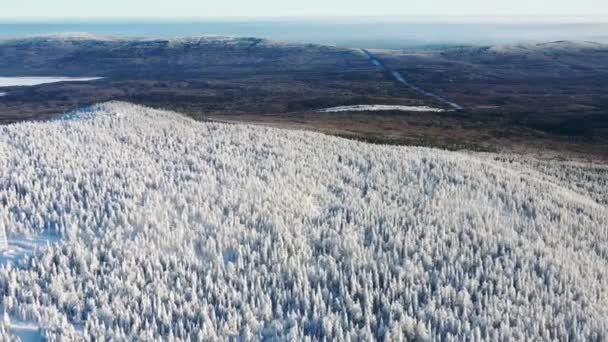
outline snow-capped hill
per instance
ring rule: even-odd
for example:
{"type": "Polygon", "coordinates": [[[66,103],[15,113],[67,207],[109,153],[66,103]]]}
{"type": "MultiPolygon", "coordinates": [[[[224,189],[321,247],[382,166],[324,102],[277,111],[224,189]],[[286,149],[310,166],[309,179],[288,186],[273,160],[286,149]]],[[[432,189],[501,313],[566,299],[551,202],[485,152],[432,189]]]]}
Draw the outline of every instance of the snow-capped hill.
{"type": "Polygon", "coordinates": [[[66,32],[62,33],[56,33],[44,35],[38,37],[60,40],[87,40],[110,41],[123,40],[127,38],[122,37],[103,34],[94,33],[86,32],[66,32]]]}
{"type": "MultiPolygon", "coordinates": [[[[51,122],[26,123],[0,127],[0,226],[6,229],[9,243],[14,237],[47,234],[60,240],[0,269],[3,309],[14,321],[35,323],[48,339],[180,340],[279,339],[448,340],[607,339],[608,325],[608,212],[604,199],[608,189],[607,174],[591,166],[510,159],[499,155],[477,155],[424,148],[377,146],[313,133],[242,125],[197,122],[179,114],[115,102],[92,107],[51,122]]],[[[0,323],[0,333],[10,332],[10,326],[0,323]]]]}
{"type": "Polygon", "coordinates": [[[305,47],[309,48],[313,47],[317,48],[345,50],[337,47],[314,44],[308,44],[274,40],[263,38],[240,36],[214,35],[186,36],[181,37],[165,38],[135,37],[103,35],[99,34],[83,32],[70,32],[68,33],[62,33],[0,39],[0,43],[36,44],[42,43],[60,46],[66,45],[67,46],[86,43],[114,43],[120,46],[127,44],[165,44],[169,47],[174,48],[181,48],[185,46],[208,45],[220,45],[228,47],[240,47],[249,49],[255,47],[278,48],[301,48],[305,47]]]}
{"type": "Polygon", "coordinates": [[[495,53],[513,54],[547,52],[584,52],[587,50],[604,50],[608,51],[608,45],[596,42],[580,41],[552,41],[554,42],[538,43],[532,43],[512,45],[498,45],[490,47],[488,51],[495,53]]]}
{"type": "Polygon", "coordinates": [[[134,38],[131,38],[85,32],[63,32],[61,33],[54,33],[37,35],[33,35],[9,38],[1,39],[0,42],[5,41],[14,42],[12,41],[29,42],[50,41],[59,42],[93,41],[109,42],[112,41],[124,41],[132,39],[134,38]]]}
{"type": "Polygon", "coordinates": [[[233,45],[249,41],[253,39],[262,41],[256,38],[238,37],[218,35],[205,35],[193,37],[160,38],[140,37],[116,36],[82,32],[68,32],[66,33],[57,33],[4,39],[5,42],[33,43],[40,42],[59,44],[91,42],[104,42],[102,43],[113,42],[126,44],[128,43],[161,42],[165,42],[172,46],[176,46],[194,44],[212,44],[210,43],[220,44],[233,45]]]}

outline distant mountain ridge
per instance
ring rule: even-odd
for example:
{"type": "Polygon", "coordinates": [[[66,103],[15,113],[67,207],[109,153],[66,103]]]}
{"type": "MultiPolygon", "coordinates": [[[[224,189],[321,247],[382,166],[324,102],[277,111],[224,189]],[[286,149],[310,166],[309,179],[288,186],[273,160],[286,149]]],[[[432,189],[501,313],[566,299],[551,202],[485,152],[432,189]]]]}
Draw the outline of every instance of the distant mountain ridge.
{"type": "Polygon", "coordinates": [[[608,50],[608,44],[589,41],[550,41],[552,42],[540,43],[529,43],[505,45],[496,45],[489,48],[489,51],[497,53],[523,53],[545,51],[577,51],[581,50],[583,51],[592,49],[595,50],[608,50]]]}

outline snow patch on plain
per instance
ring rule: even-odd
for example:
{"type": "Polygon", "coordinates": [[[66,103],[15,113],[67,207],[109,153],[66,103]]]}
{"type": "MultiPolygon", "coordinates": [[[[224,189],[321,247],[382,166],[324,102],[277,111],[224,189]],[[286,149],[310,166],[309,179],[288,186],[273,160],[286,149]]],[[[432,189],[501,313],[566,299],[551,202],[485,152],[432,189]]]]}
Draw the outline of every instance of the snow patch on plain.
{"type": "Polygon", "coordinates": [[[23,123],[0,127],[0,222],[10,236],[38,236],[42,230],[61,239],[0,270],[4,308],[13,317],[36,323],[47,340],[388,340],[521,340],[544,339],[606,340],[608,330],[608,209],[602,200],[608,192],[608,173],[585,165],[515,160],[500,155],[459,153],[425,148],[378,146],[312,133],[253,126],[198,122],[178,114],[115,102],[90,107],[50,122],[23,123]]]}
{"type": "Polygon", "coordinates": [[[99,80],[103,77],[0,77],[0,87],[7,87],[30,86],[34,86],[38,85],[54,83],[63,82],[81,82],[99,80]]]}
{"type": "Polygon", "coordinates": [[[445,110],[440,108],[436,108],[427,106],[414,106],[392,105],[353,105],[351,106],[345,106],[333,107],[320,110],[320,112],[326,112],[324,113],[335,112],[340,112],[363,111],[397,111],[420,112],[444,112],[445,110]]]}

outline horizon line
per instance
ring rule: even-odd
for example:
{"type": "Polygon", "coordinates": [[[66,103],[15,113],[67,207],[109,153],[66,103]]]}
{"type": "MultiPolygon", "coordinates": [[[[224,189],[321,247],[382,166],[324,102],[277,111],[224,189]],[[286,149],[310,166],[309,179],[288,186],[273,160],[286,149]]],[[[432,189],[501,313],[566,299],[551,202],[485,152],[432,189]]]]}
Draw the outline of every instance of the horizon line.
{"type": "Polygon", "coordinates": [[[4,16],[0,15],[0,25],[4,20],[11,21],[75,21],[98,20],[118,21],[123,20],[137,20],[141,21],[154,20],[162,20],[173,21],[190,20],[194,21],[207,20],[248,20],[252,21],[265,20],[312,20],[335,19],[386,20],[400,20],[422,21],[439,20],[456,21],[467,20],[484,22],[484,21],[507,20],[510,22],[524,22],[532,20],[539,21],[562,22],[565,20],[572,20],[577,23],[582,22],[604,22],[608,23],[608,14],[528,14],[524,15],[512,14],[477,14],[473,15],[465,14],[452,14],[444,15],[422,14],[353,15],[347,14],[328,14],[326,15],[279,15],[257,16],[230,15],[192,16],[63,16],[51,16],[47,17],[43,16],[4,16]]]}

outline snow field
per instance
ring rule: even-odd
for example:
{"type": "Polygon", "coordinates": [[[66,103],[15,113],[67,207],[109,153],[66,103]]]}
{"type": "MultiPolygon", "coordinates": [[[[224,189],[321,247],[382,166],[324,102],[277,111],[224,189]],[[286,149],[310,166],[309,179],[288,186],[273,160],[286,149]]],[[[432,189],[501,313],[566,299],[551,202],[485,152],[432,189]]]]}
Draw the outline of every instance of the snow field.
{"type": "MultiPolygon", "coordinates": [[[[103,79],[99,77],[79,77],[81,78],[73,77],[0,77],[0,87],[32,86],[44,84],[54,83],[61,82],[82,82],[103,79]]],[[[4,96],[7,94],[2,92],[0,96],[4,96]]]]}
{"type": "Polygon", "coordinates": [[[354,105],[352,106],[347,106],[333,107],[320,110],[320,112],[340,112],[363,111],[396,111],[419,112],[444,112],[444,109],[436,108],[425,106],[413,106],[391,105],[354,105]]]}

